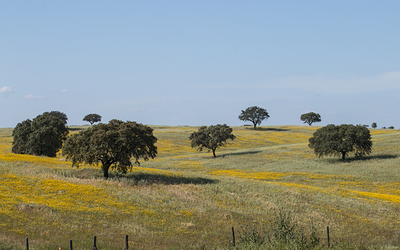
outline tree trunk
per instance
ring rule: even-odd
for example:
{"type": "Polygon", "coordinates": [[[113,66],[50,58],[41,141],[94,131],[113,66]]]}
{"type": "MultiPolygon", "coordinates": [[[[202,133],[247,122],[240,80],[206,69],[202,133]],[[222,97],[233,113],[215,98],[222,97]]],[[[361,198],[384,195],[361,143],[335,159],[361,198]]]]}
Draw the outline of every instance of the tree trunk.
{"type": "Polygon", "coordinates": [[[253,129],[256,130],[256,123],[253,123],[253,129]]]}
{"type": "Polygon", "coordinates": [[[346,160],[345,159],[345,156],[346,152],[342,152],[342,161],[346,160]]]}
{"type": "Polygon", "coordinates": [[[217,149],[212,149],[213,154],[214,158],[216,157],[215,150],[217,149]]]}
{"type": "Polygon", "coordinates": [[[102,168],[105,180],[106,179],[108,179],[109,175],[108,176],[108,171],[111,164],[107,163],[102,163],[102,168]]]}

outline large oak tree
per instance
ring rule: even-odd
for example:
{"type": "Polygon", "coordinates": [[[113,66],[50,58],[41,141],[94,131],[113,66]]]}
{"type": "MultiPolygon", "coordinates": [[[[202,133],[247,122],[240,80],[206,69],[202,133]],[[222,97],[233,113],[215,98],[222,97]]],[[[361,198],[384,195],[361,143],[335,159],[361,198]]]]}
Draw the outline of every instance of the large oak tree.
{"type": "Polygon", "coordinates": [[[355,152],[355,156],[358,157],[366,155],[371,153],[372,147],[372,142],[370,133],[369,129],[363,126],[357,125],[358,126],[343,124],[338,126],[330,124],[317,130],[309,140],[309,147],[314,149],[315,154],[319,157],[331,155],[341,155],[342,160],[344,161],[346,156],[350,152],[355,152]]]}
{"type": "Polygon", "coordinates": [[[64,122],[64,125],[67,125],[67,122],[68,118],[66,114],[62,112],[58,111],[52,111],[50,112],[44,112],[43,115],[48,115],[53,116],[57,118],[58,118],[64,122]]]}
{"type": "Polygon", "coordinates": [[[157,138],[153,136],[153,129],[145,125],[129,121],[125,122],[115,119],[106,124],[100,123],[69,137],[64,144],[62,150],[67,160],[72,160],[72,165],[77,167],[82,163],[93,165],[101,164],[105,179],[109,177],[108,172],[110,168],[126,174],[128,169],[132,168],[132,163],[131,159],[133,158],[135,163],[139,165],[139,159],[148,160],[156,157],[157,149],[155,145],[157,138]]]}
{"type": "Polygon", "coordinates": [[[220,123],[216,125],[206,126],[201,126],[198,131],[191,134],[189,138],[191,141],[191,147],[193,148],[197,147],[199,151],[202,151],[205,147],[213,152],[213,156],[216,157],[215,151],[218,148],[226,145],[228,139],[233,140],[236,138],[232,133],[232,128],[231,128],[225,124],[221,125],[220,123]]]}
{"type": "Polygon", "coordinates": [[[253,123],[254,130],[255,128],[256,130],[256,126],[261,124],[262,121],[267,119],[270,117],[267,111],[263,108],[255,106],[251,106],[253,107],[249,107],[245,110],[242,110],[241,113],[238,118],[239,119],[243,121],[249,121],[253,123]]]}
{"type": "Polygon", "coordinates": [[[100,122],[102,117],[101,115],[95,114],[90,114],[86,115],[83,119],[83,121],[87,121],[92,125],[97,122],[100,122]]]}
{"type": "Polygon", "coordinates": [[[310,126],[313,124],[311,123],[320,122],[321,122],[321,117],[318,113],[310,112],[308,113],[302,114],[300,118],[301,120],[302,121],[310,126]]]}

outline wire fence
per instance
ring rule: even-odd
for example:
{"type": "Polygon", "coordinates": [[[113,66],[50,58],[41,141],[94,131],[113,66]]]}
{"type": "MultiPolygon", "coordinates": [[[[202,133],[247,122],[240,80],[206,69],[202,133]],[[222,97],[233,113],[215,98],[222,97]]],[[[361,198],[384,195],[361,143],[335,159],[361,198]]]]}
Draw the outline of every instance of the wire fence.
{"type": "MultiPolygon", "coordinates": [[[[235,231],[234,227],[231,228],[232,236],[232,243],[234,247],[236,244],[235,231]]],[[[128,235],[125,235],[125,248],[124,246],[123,250],[133,250],[133,248],[129,249],[128,239],[128,235]]],[[[329,249],[330,245],[330,239],[329,230],[329,226],[327,226],[327,232],[326,230],[327,236],[327,246],[329,249]]],[[[93,250],[98,250],[97,245],[97,238],[95,235],[93,238],[93,250]]],[[[69,242],[69,250],[73,250],[73,242],[71,239],[69,242]]],[[[26,250],[29,250],[29,241],[27,237],[26,240],[26,250]]],[[[62,250],[60,246],[58,250],[62,250]]]]}
{"type": "MultiPolygon", "coordinates": [[[[125,248],[124,246],[123,250],[133,250],[133,248],[131,249],[129,249],[128,239],[128,235],[125,235],[125,248]]],[[[93,248],[91,249],[95,250],[98,250],[97,245],[97,238],[95,235],[93,238],[93,248]]],[[[73,242],[71,239],[69,242],[69,250],[73,250],[73,242]]],[[[26,250],[29,250],[29,241],[27,237],[26,240],[26,250]]],[[[59,247],[59,250],[61,250],[61,247],[59,247]]]]}

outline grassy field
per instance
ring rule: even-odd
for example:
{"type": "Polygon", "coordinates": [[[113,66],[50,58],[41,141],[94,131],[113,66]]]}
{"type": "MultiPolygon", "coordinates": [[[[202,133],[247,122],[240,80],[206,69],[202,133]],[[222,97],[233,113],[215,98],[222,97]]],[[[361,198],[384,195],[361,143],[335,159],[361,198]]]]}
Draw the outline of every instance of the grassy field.
{"type": "Polygon", "coordinates": [[[359,159],[350,156],[345,163],[336,158],[316,158],[312,150],[308,148],[308,140],[318,126],[272,126],[254,130],[244,127],[233,127],[236,139],[227,146],[216,151],[218,158],[212,158],[212,153],[198,152],[190,147],[189,135],[199,128],[183,126],[174,127],[162,126],[153,126],[159,152],[156,159],[141,163],[125,176],[111,171],[112,178],[104,181],[99,167],[83,166],[74,168],[60,156],[55,158],[11,154],[12,128],[0,129],[0,243],[0,249],[22,249],[27,236],[32,249],[68,249],[69,240],[73,239],[74,249],[89,249],[92,245],[93,235],[97,236],[99,249],[122,249],[124,245],[124,235],[129,235],[130,247],[134,249],[228,249],[231,238],[231,227],[235,227],[243,235],[246,225],[257,228],[271,228],[274,216],[281,210],[290,212],[299,227],[307,229],[313,222],[322,241],[322,245],[326,245],[326,226],[330,228],[331,244],[338,249],[400,249],[400,171],[400,130],[372,129],[373,149],[370,156],[359,159]]]}

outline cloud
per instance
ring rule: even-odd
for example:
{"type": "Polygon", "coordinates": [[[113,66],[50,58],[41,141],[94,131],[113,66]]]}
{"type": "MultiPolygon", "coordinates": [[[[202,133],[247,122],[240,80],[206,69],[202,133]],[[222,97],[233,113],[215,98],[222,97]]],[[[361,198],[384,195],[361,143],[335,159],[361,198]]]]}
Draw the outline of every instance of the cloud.
{"type": "Polygon", "coordinates": [[[62,93],[67,93],[69,91],[67,89],[63,89],[59,91],[62,93]]]}
{"type": "Polygon", "coordinates": [[[133,112],[138,111],[138,109],[136,108],[131,108],[126,111],[133,112]]]}
{"type": "Polygon", "coordinates": [[[0,89],[0,93],[13,93],[14,92],[10,87],[6,86],[5,86],[0,89]]]}
{"type": "Polygon", "coordinates": [[[30,94],[28,95],[26,95],[25,98],[30,99],[40,99],[43,97],[41,96],[37,96],[30,94]]]}
{"type": "Polygon", "coordinates": [[[380,77],[383,79],[396,80],[400,80],[400,72],[387,72],[383,74],[380,77]]]}

